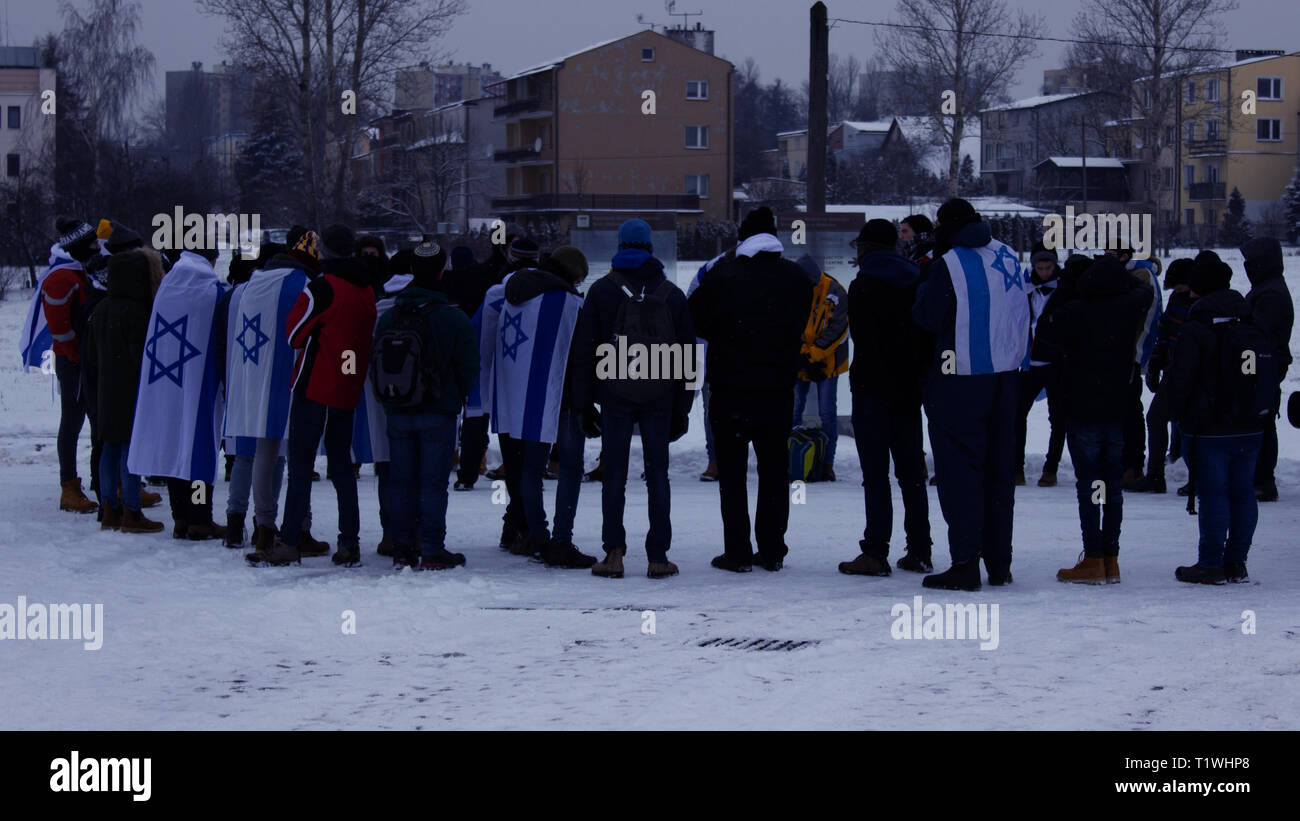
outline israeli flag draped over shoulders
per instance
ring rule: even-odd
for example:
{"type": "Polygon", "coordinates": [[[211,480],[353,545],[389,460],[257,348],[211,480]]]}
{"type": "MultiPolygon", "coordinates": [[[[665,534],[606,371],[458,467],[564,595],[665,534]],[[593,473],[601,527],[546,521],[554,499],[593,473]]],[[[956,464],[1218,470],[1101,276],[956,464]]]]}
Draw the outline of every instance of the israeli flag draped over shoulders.
{"type": "Polygon", "coordinates": [[[583,299],[576,294],[561,290],[549,290],[519,305],[502,302],[495,336],[491,414],[494,431],[527,441],[552,443],[556,441],[565,374],[572,337],[583,299]]]}
{"type": "Polygon", "coordinates": [[[486,416],[492,407],[494,387],[494,358],[499,328],[500,314],[505,303],[504,292],[505,283],[509,278],[509,274],[502,282],[488,289],[481,307],[471,321],[478,339],[480,355],[480,377],[471,388],[466,404],[466,415],[470,417],[486,416]]]}
{"type": "Polygon", "coordinates": [[[157,475],[191,481],[215,482],[221,425],[215,333],[224,331],[214,321],[217,303],[225,289],[206,259],[187,250],[164,278],[155,297],[147,332],[127,470],[138,475],[157,475]]]}
{"type": "Polygon", "coordinates": [[[45,351],[52,349],[53,339],[48,327],[43,308],[43,297],[42,286],[47,276],[55,269],[66,268],[82,269],[82,265],[69,256],[58,244],[53,244],[50,249],[47,267],[38,277],[20,337],[20,352],[24,372],[31,368],[40,368],[45,351]]]}
{"type": "Polygon", "coordinates": [[[956,296],[955,339],[956,374],[977,375],[1014,371],[1028,366],[1030,311],[1026,290],[1027,272],[1012,249],[998,240],[991,240],[986,246],[975,248],[958,246],[943,254],[956,296]]]}
{"type": "Polygon", "coordinates": [[[289,344],[283,330],[291,309],[308,282],[306,273],[297,267],[257,270],[247,282],[237,287],[231,298],[226,329],[227,348],[226,379],[227,409],[225,423],[225,436],[281,439],[286,436],[292,393],[291,385],[295,351],[289,344]]]}
{"type": "MultiPolygon", "coordinates": [[[[387,434],[387,416],[385,408],[375,395],[372,383],[368,375],[364,382],[363,397],[354,414],[354,427],[351,452],[355,463],[378,463],[390,461],[390,452],[387,434]]],[[[379,320],[394,307],[396,300],[391,296],[379,301],[376,306],[376,329],[379,320]]],[[[372,356],[370,367],[374,367],[374,360],[372,356]]]]}

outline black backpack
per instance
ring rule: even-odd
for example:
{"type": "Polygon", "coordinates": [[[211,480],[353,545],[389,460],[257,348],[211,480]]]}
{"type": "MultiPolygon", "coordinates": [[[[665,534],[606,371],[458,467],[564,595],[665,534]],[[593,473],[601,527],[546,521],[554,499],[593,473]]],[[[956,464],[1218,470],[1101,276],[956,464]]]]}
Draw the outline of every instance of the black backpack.
{"type": "MultiPolygon", "coordinates": [[[[618,337],[626,337],[627,351],[635,344],[645,345],[647,359],[641,362],[640,371],[647,373],[654,345],[677,345],[676,329],[667,301],[674,285],[665,278],[653,291],[639,292],[635,284],[618,271],[610,275],[626,296],[619,308],[613,325],[614,345],[618,348],[618,337]]],[[[660,370],[658,379],[642,378],[613,378],[604,380],[613,395],[631,404],[647,404],[662,399],[670,393],[675,383],[670,374],[665,374],[660,370]]],[[[693,349],[687,349],[682,355],[694,355],[693,349]]],[[[661,360],[661,364],[668,364],[666,360],[661,360]]]]}
{"type": "Polygon", "coordinates": [[[1216,425],[1245,432],[1262,431],[1278,411],[1277,402],[1278,369],[1276,356],[1271,344],[1261,329],[1247,321],[1233,319],[1214,323],[1219,353],[1218,379],[1212,403],[1213,420],[1216,425]]]}
{"type": "Polygon", "coordinates": [[[370,372],[371,383],[378,402],[390,408],[412,408],[439,397],[441,390],[441,379],[438,353],[427,319],[430,313],[438,307],[440,303],[430,302],[422,304],[399,304],[393,307],[391,321],[375,338],[372,349],[370,372]]]}

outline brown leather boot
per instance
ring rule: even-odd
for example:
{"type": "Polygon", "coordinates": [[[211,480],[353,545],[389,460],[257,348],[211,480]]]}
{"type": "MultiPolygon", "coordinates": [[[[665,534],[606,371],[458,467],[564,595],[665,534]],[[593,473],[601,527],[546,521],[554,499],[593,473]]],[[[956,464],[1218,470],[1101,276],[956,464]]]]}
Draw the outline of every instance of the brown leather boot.
{"type": "Polygon", "coordinates": [[[1104,565],[1105,581],[1109,584],[1116,584],[1121,583],[1121,574],[1117,559],[1117,556],[1107,556],[1103,558],[1104,565]]]}
{"type": "Polygon", "coordinates": [[[623,560],[626,550],[620,547],[607,551],[605,559],[592,566],[591,570],[593,575],[610,578],[623,578],[624,572],[623,560]]]}
{"type": "Polygon", "coordinates": [[[123,513],[121,520],[121,532],[143,534],[162,532],[164,526],[162,522],[149,520],[142,512],[126,508],[123,513]]]}
{"type": "Polygon", "coordinates": [[[140,492],[141,508],[150,508],[158,505],[161,501],[161,495],[157,493],[151,492],[142,488],[140,492]]]}
{"type": "Polygon", "coordinates": [[[227,528],[210,521],[209,522],[200,524],[190,524],[187,531],[187,535],[188,539],[198,541],[198,540],[219,539],[224,540],[227,534],[227,528]]]}
{"type": "Polygon", "coordinates": [[[309,532],[303,532],[298,547],[301,556],[305,556],[312,557],[329,555],[330,551],[330,545],[326,542],[314,539],[309,532]]]}
{"type": "Polygon", "coordinates": [[[679,570],[678,566],[672,562],[666,560],[662,562],[649,562],[647,574],[648,578],[655,579],[667,578],[678,574],[679,570]]]}
{"type": "Polygon", "coordinates": [[[270,552],[274,545],[276,533],[275,528],[259,525],[255,525],[252,541],[254,546],[254,552],[246,554],[246,559],[251,563],[260,563],[265,555],[270,552]]]}
{"type": "Polygon", "coordinates": [[[116,531],[121,527],[123,514],[122,509],[114,507],[110,505],[105,505],[102,515],[101,522],[101,530],[111,530],[116,531]]]}
{"type": "Polygon", "coordinates": [[[248,562],[258,565],[282,566],[300,563],[301,554],[297,546],[290,546],[277,537],[270,549],[264,552],[258,551],[247,555],[248,562]]]}
{"type": "Polygon", "coordinates": [[[1101,557],[1091,558],[1085,557],[1080,560],[1074,568],[1060,569],[1057,575],[1058,581],[1074,583],[1091,584],[1106,584],[1106,574],[1104,561],[1101,557]]]}
{"type": "Polygon", "coordinates": [[[92,513],[98,511],[98,504],[87,498],[82,489],[82,481],[79,477],[61,482],[62,490],[58,509],[83,514],[92,513]]]}

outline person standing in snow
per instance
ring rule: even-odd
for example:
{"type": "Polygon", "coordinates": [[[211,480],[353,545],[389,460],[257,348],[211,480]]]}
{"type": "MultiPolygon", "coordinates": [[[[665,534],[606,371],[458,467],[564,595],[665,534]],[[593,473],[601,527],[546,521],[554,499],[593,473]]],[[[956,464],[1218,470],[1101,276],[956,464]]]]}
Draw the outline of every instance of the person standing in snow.
{"type": "Polygon", "coordinates": [[[71,218],[60,218],[57,223],[59,247],[67,256],[41,280],[40,291],[45,319],[51,336],[54,370],[59,386],[61,414],[57,442],[61,489],[59,510],[94,514],[99,506],[86,497],[76,466],[76,447],[87,413],[81,390],[81,363],[76,329],[83,323],[85,306],[90,297],[91,284],[85,270],[85,264],[99,253],[99,244],[94,228],[86,222],[71,218]]]}
{"type": "Polygon", "coordinates": [[[926,383],[924,400],[934,454],[940,504],[947,525],[952,566],[948,571],[924,577],[924,587],[957,590],[978,590],[981,586],[979,559],[982,555],[992,586],[1011,583],[1012,531],[1015,484],[1015,415],[1019,392],[1019,372],[1027,357],[1030,318],[1025,278],[1015,251],[992,237],[990,229],[966,199],[952,198],[939,207],[935,258],[912,311],[919,326],[936,336],[935,354],[926,383]]]}
{"type": "Polygon", "coordinates": [[[1059,387],[1074,470],[1084,554],[1074,567],[1059,570],[1058,581],[1091,584],[1120,582],[1118,559],[1123,508],[1122,453],[1129,380],[1132,374],[1132,331],[1146,314],[1151,297],[1150,289],[1130,276],[1121,261],[1102,255],[1084,272],[1077,284],[1078,296],[1039,322],[1034,351],[1059,369],[1059,387]]]}
{"type": "MultiPolygon", "coordinates": [[[[1054,365],[1031,358],[1029,367],[1022,372],[1016,422],[1016,440],[1018,461],[1016,479],[1017,486],[1026,484],[1024,469],[1027,440],[1027,418],[1041,390],[1046,391],[1050,432],[1048,448],[1042,473],[1038,481],[1038,487],[1055,487],[1057,469],[1065,443],[1066,433],[1057,388],[1058,369],[1054,365]]],[[[1030,344],[1032,349],[1034,335],[1047,302],[1058,287],[1060,269],[1055,251],[1047,249],[1039,242],[1031,254],[1031,273],[1028,285],[1031,320],[1030,331],[1030,344]]]]}
{"type": "Polygon", "coordinates": [[[714,429],[725,552],[712,560],[713,567],[734,572],[750,572],[754,563],[771,572],[780,570],[788,550],[785,540],[789,514],[788,442],[803,332],[812,307],[813,287],[805,270],[783,256],[773,212],[764,206],[751,211],[741,223],[735,255],[724,256],[701,276],[699,285],[688,300],[697,335],[707,343],[705,378],[710,388],[709,416],[714,429]],[[746,480],[749,444],[753,444],[758,464],[759,485],[754,530],[757,552],[752,548],[746,480]]]}
{"type": "Polygon", "coordinates": [[[807,274],[814,287],[813,307],[803,334],[802,363],[795,386],[793,426],[798,428],[802,423],[809,392],[815,388],[821,428],[827,439],[822,474],[813,479],[819,481],[836,481],[833,467],[838,435],[837,397],[838,377],[849,369],[848,345],[849,333],[848,300],[845,288],[821,269],[821,265],[810,255],[806,254],[797,261],[807,274]]]}
{"type": "Polygon", "coordinates": [[[304,521],[309,509],[313,464],[323,435],[328,462],[328,473],[337,495],[339,528],[334,564],[351,567],[360,563],[357,482],[350,455],[355,410],[362,397],[376,317],[374,295],[367,266],[354,256],[355,236],[349,227],[337,223],[327,228],[321,238],[321,274],[309,282],[291,309],[284,328],[289,344],[299,350],[293,376],[293,397],[289,414],[288,477],[284,511],[280,532],[271,551],[250,553],[246,558],[254,565],[283,565],[300,561],[304,521]]]}
{"type": "Polygon", "coordinates": [[[181,251],[178,260],[164,278],[152,305],[128,454],[128,472],[138,475],[167,477],[168,494],[174,524],[173,537],[197,540],[225,537],[225,529],[211,518],[222,420],[220,396],[225,363],[220,360],[214,335],[225,331],[215,323],[218,304],[226,290],[213,269],[220,252],[214,248],[181,251]]]}
{"type": "MultiPolygon", "coordinates": [[[[1293,301],[1284,274],[1283,254],[1279,240],[1272,237],[1256,237],[1241,246],[1245,270],[1252,286],[1244,298],[1251,313],[1251,321],[1264,332],[1273,346],[1278,365],[1277,406],[1281,405],[1281,386],[1292,360],[1290,342],[1294,318],[1293,301]]],[[[1258,501],[1269,502],[1278,500],[1275,472],[1278,455],[1278,444],[1275,418],[1270,418],[1263,432],[1263,438],[1256,469],[1255,485],[1258,501]]]]}
{"type": "Polygon", "coordinates": [[[1180,435],[1175,424],[1172,448],[1169,429],[1171,422],[1160,398],[1159,389],[1162,373],[1168,366],[1181,329],[1187,319],[1192,302],[1188,277],[1195,263],[1189,258],[1180,258],[1171,262],[1165,275],[1164,287],[1171,291],[1158,325],[1156,340],[1147,368],[1146,383],[1153,396],[1147,412],[1148,440],[1148,467],[1142,483],[1136,488],[1137,492],[1167,493],[1165,477],[1166,455],[1175,460],[1181,448],[1180,435]]]}
{"type": "Polygon", "coordinates": [[[1143,469],[1145,458],[1146,433],[1145,414],[1142,402],[1144,375],[1154,347],[1163,305],[1158,275],[1160,271],[1158,260],[1135,259],[1133,249],[1122,239],[1116,247],[1107,249],[1104,254],[1119,259],[1134,278],[1150,290],[1153,296],[1147,312],[1136,332],[1133,375],[1129,385],[1129,405],[1124,427],[1124,490],[1141,491],[1144,485],[1143,469]]]}
{"type": "Polygon", "coordinates": [[[667,559],[672,537],[670,514],[669,444],[686,433],[694,391],[686,386],[685,373],[649,375],[620,379],[614,353],[620,348],[620,337],[628,337],[622,344],[664,345],[678,350],[694,364],[696,337],[685,295],[665,275],[663,263],[654,256],[651,227],[642,219],[624,221],[618,232],[619,249],[612,259],[610,272],[591,286],[581,311],[575,345],[577,364],[574,373],[574,405],[581,410],[599,403],[602,464],[602,544],[606,558],[591,568],[595,576],[622,578],[627,545],[624,521],[626,487],[633,429],[640,429],[648,497],[649,528],[645,540],[649,578],[665,578],[678,574],[678,566],[667,559]]]}
{"type": "Polygon", "coordinates": [[[901,255],[917,264],[923,281],[929,265],[933,258],[934,246],[934,227],[932,221],[923,214],[914,214],[903,219],[900,223],[898,230],[900,246],[898,250],[901,255]]]}
{"type": "Polygon", "coordinates": [[[859,557],[839,565],[840,572],[851,575],[890,576],[888,557],[893,524],[893,509],[889,478],[891,453],[904,507],[905,555],[898,560],[898,568],[915,572],[932,572],[928,497],[925,484],[922,448],[922,376],[932,356],[933,339],[918,327],[911,315],[921,277],[918,265],[896,252],[897,231],[889,221],[875,218],[865,224],[854,242],[859,270],[848,291],[849,330],[853,337],[855,355],[850,374],[853,402],[854,439],[862,468],[866,519],[859,557]]]}

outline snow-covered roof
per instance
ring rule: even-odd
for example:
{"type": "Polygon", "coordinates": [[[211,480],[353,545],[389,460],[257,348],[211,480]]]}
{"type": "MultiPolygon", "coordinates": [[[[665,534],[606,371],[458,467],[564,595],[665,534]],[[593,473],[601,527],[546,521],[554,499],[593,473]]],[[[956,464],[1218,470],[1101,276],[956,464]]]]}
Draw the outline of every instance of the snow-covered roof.
{"type": "MultiPolygon", "coordinates": [[[[1050,163],[1060,168],[1079,168],[1083,166],[1085,158],[1077,156],[1050,156],[1045,160],[1037,164],[1040,165],[1050,163]]],[[[1121,169],[1125,166],[1120,159],[1108,157],[1086,157],[1086,165],[1091,168],[1106,168],[1121,169]]]]}
{"type": "Polygon", "coordinates": [[[882,120],[866,122],[862,121],[843,121],[842,125],[852,128],[858,131],[871,132],[886,132],[890,130],[895,120],[891,119],[888,120],[882,120]]]}
{"type": "MultiPolygon", "coordinates": [[[[1300,51],[1290,52],[1280,55],[1265,55],[1195,68],[1185,72],[1191,76],[1195,76],[1222,71],[1259,62],[1300,55],[1300,51]]],[[[1140,82],[1150,79],[1151,75],[1144,75],[1138,78],[1133,82],[1140,82]]],[[[1175,78],[1172,72],[1163,77],[1167,80],[1175,78]]]]}
{"type": "Polygon", "coordinates": [[[775,135],[779,138],[782,137],[804,135],[808,133],[808,129],[804,129],[780,132],[775,135]]]}
{"type": "Polygon", "coordinates": [[[1034,108],[1073,98],[1084,96],[1093,92],[1078,92],[1073,93],[1035,96],[984,109],[981,111],[1004,111],[1034,108]]]}
{"type": "MultiPolygon", "coordinates": [[[[644,30],[624,35],[589,45],[558,58],[541,63],[505,78],[494,85],[514,80],[522,77],[556,68],[568,60],[579,55],[601,48],[631,37],[644,33],[644,30]]],[[[663,38],[672,42],[678,42],[661,34],[663,38]]]]}
{"type": "MultiPolygon", "coordinates": [[[[858,213],[863,215],[865,219],[880,218],[897,221],[913,214],[922,213],[933,217],[942,203],[942,199],[934,200],[919,200],[909,204],[828,204],[825,209],[829,213],[858,213]]],[[[1034,217],[1043,216],[1051,212],[1040,209],[1003,197],[971,197],[967,198],[979,213],[986,216],[995,216],[1007,214],[1034,217]]],[[[796,210],[805,211],[806,206],[796,206],[796,210]]]]}
{"type": "Polygon", "coordinates": [[[408,150],[417,150],[434,145],[447,144],[460,144],[465,142],[463,135],[457,131],[424,138],[415,142],[408,146],[408,150]]]}

